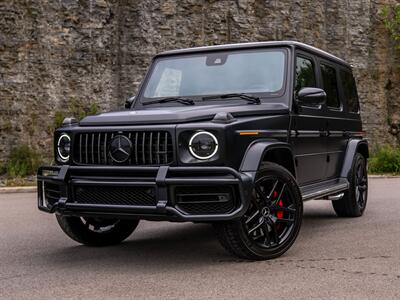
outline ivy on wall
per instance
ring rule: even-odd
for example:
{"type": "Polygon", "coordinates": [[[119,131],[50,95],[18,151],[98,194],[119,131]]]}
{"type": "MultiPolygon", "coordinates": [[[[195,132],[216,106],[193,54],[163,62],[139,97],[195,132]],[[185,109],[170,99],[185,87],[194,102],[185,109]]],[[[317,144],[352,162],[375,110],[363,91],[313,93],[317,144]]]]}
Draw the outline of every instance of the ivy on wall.
{"type": "Polygon", "coordinates": [[[388,30],[390,34],[392,39],[394,40],[396,48],[400,51],[400,3],[399,3],[392,6],[385,6],[382,11],[381,14],[385,26],[388,30]]]}

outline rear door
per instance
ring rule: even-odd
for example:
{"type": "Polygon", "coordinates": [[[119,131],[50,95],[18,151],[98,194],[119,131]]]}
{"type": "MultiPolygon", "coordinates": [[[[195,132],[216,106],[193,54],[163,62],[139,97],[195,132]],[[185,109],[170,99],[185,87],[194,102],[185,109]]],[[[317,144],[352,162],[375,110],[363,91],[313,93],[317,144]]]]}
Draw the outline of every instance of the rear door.
{"type": "MultiPolygon", "coordinates": [[[[325,179],[327,163],[326,158],[326,137],[324,136],[326,119],[324,113],[323,106],[319,105],[317,106],[298,106],[296,111],[293,115],[291,126],[291,142],[293,149],[297,170],[297,177],[299,184],[303,186],[309,184],[319,182],[325,179]]],[[[295,62],[295,85],[294,89],[295,97],[300,89],[306,87],[320,87],[320,80],[318,79],[317,64],[315,57],[307,53],[297,50],[295,62]]]]}
{"type": "Polygon", "coordinates": [[[331,179],[339,177],[348,139],[345,133],[347,128],[349,128],[352,120],[348,118],[345,109],[339,75],[340,69],[338,65],[330,61],[319,59],[319,65],[322,83],[322,87],[325,91],[327,95],[327,99],[324,113],[326,118],[325,123],[327,147],[327,151],[326,155],[327,165],[325,176],[326,179],[331,179]]]}

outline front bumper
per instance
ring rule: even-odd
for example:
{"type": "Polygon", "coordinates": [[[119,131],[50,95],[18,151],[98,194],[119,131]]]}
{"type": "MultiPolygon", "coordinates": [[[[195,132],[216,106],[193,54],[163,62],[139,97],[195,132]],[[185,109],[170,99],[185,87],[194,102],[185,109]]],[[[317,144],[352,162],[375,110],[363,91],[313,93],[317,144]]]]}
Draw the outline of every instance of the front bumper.
{"type": "Polygon", "coordinates": [[[89,166],[65,166],[41,167],[38,171],[38,206],[40,210],[50,213],[56,212],[63,215],[101,217],[144,219],[153,220],[185,221],[203,222],[229,220],[241,217],[247,210],[253,187],[253,174],[239,172],[229,167],[171,167],[167,166],[153,167],[89,166]]]}

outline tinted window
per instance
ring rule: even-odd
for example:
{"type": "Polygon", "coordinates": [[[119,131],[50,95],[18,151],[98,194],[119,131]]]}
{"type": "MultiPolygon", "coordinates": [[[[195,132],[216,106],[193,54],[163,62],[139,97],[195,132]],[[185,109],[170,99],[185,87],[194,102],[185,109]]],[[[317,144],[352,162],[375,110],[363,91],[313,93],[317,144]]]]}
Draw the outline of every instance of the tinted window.
{"type": "Polygon", "coordinates": [[[351,112],[355,112],[355,113],[359,112],[359,107],[358,98],[355,81],[353,75],[349,72],[342,70],[340,73],[343,86],[344,95],[347,103],[348,111],[351,112]]]}
{"type": "Polygon", "coordinates": [[[299,92],[301,88],[308,87],[316,87],[316,83],[314,66],[311,60],[301,57],[297,57],[296,62],[296,72],[295,93],[299,92]]]}
{"type": "Polygon", "coordinates": [[[324,89],[327,95],[327,105],[328,107],[339,108],[340,104],[338,94],[337,77],[335,68],[322,64],[321,65],[321,72],[323,84],[324,89]]]}

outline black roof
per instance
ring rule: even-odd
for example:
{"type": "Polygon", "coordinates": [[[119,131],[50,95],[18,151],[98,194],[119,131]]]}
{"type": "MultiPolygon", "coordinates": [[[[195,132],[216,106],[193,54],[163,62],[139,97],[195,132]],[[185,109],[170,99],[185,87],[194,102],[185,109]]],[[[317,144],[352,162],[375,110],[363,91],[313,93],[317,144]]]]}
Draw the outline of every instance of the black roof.
{"type": "Polygon", "coordinates": [[[156,56],[164,56],[182,54],[186,54],[204,52],[208,51],[231,50],[244,49],[248,49],[266,47],[282,47],[286,46],[293,47],[312,53],[327,59],[332,60],[343,65],[350,67],[350,66],[346,61],[327,52],[312,46],[300,42],[294,41],[268,41],[264,42],[254,42],[244,43],[228,44],[211,46],[207,46],[190,48],[171,50],[163,52],[156,56]]]}

